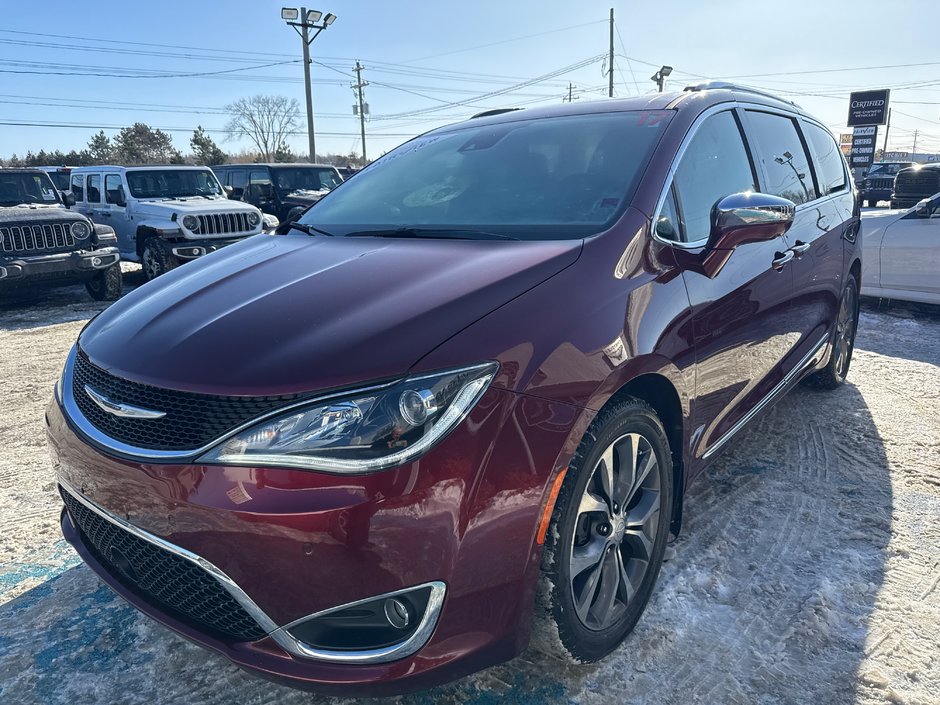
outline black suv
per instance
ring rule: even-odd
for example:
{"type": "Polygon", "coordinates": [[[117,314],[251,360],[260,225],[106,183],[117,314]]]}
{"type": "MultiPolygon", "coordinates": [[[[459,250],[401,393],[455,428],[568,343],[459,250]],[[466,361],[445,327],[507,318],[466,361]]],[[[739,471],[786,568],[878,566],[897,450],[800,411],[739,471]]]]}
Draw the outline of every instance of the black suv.
{"type": "Polygon", "coordinates": [[[935,164],[917,165],[900,171],[895,178],[894,189],[891,199],[891,207],[903,209],[914,207],[917,203],[940,192],[940,162],[935,164]]]}
{"type": "Polygon", "coordinates": [[[890,201],[894,188],[895,176],[903,169],[913,166],[914,162],[880,162],[872,165],[868,172],[859,184],[859,198],[861,204],[873,207],[880,201],[890,201]]]}
{"type": "Polygon", "coordinates": [[[285,163],[281,164],[236,164],[211,166],[230,198],[243,201],[255,206],[265,213],[272,214],[282,221],[295,218],[307,208],[344,181],[334,166],[303,163],[285,163]]]}
{"type": "Polygon", "coordinates": [[[46,172],[35,169],[1,169],[0,174],[0,292],[38,284],[68,284],[82,281],[94,300],[115,300],[121,295],[122,280],[116,236],[112,227],[93,224],[88,218],[67,208],[75,203],[71,195],[57,190],[46,172]]]}

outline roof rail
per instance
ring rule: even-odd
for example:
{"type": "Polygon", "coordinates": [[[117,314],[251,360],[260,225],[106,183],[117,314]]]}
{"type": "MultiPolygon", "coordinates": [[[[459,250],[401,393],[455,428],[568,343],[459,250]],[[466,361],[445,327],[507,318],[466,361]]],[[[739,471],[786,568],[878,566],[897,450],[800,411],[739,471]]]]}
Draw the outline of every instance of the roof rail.
{"type": "Polygon", "coordinates": [[[473,119],[492,116],[515,111],[522,110],[522,108],[504,108],[487,110],[474,115],[469,119],[473,119]]]}
{"type": "Polygon", "coordinates": [[[747,86],[730,82],[709,80],[698,84],[689,85],[684,88],[684,92],[697,92],[707,90],[717,90],[722,89],[755,94],[790,104],[796,107],[800,107],[795,102],[775,95],[771,93],[747,86]]]}

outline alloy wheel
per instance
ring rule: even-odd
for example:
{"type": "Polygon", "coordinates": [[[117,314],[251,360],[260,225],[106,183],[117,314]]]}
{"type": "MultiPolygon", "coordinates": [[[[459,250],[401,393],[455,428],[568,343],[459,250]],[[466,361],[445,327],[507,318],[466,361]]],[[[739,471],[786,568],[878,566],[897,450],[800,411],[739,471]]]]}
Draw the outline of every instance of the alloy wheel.
{"type": "Polygon", "coordinates": [[[579,503],[577,521],[569,554],[569,570],[571,591],[577,616],[586,628],[596,631],[607,629],[620,620],[648,572],[660,521],[660,474],[656,454],[650,442],[642,434],[630,433],[619,437],[607,447],[594,468],[579,503]]]}
{"type": "Polygon", "coordinates": [[[842,297],[836,325],[836,335],[834,343],[835,367],[835,373],[842,377],[847,375],[854,343],[856,324],[857,296],[855,287],[850,285],[846,287],[842,297]]]}

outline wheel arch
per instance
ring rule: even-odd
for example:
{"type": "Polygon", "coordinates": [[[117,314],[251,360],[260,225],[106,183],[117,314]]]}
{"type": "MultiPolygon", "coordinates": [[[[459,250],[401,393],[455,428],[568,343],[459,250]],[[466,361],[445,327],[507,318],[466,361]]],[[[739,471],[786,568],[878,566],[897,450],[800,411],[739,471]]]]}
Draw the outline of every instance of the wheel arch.
{"type": "Polygon", "coordinates": [[[686,465],[684,456],[686,420],[689,408],[688,400],[681,385],[681,375],[673,366],[655,371],[644,371],[626,380],[618,380],[618,386],[602,404],[599,411],[616,404],[629,397],[640,399],[650,405],[663,424],[673,457],[673,507],[671,529],[673,534],[678,534],[681,528],[686,472],[686,465]]]}

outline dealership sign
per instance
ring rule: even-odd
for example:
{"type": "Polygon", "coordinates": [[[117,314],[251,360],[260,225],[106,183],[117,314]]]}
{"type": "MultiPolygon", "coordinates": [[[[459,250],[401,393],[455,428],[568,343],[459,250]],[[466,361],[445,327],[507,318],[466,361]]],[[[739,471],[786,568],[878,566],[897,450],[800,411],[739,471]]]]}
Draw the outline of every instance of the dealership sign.
{"type": "Polygon", "coordinates": [[[885,125],[887,117],[889,96],[890,91],[886,89],[850,93],[850,107],[847,125],[851,127],[869,125],[885,125]]]}
{"type": "Polygon", "coordinates": [[[850,166],[853,168],[859,168],[866,171],[870,167],[874,160],[875,145],[877,137],[877,125],[855,127],[853,131],[853,137],[850,166]]]}
{"type": "Polygon", "coordinates": [[[885,152],[883,156],[883,160],[888,160],[909,161],[911,156],[909,152],[903,151],[894,151],[892,152],[885,152]]]}

